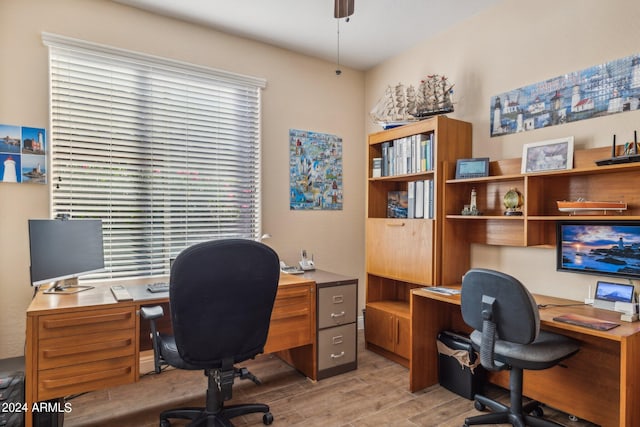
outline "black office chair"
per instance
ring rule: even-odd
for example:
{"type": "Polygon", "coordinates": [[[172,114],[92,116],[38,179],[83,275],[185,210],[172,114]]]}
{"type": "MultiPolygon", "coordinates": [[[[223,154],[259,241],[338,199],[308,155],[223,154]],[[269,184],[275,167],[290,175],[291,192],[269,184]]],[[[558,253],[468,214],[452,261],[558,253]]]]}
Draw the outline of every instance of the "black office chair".
{"type": "Polygon", "coordinates": [[[264,350],[279,279],[279,260],[277,255],[269,246],[251,240],[231,239],[205,242],[191,246],[180,253],[176,258],[171,269],[169,295],[173,335],[158,333],[154,320],[162,315],[162,310],[157,307],[143,307],[141,315],[150,320],[157,373],[164,363],[180,369],[204,370],[208,380],[205,408],[180,408],[161,412],[159,424],[163,427],[170,426],[169,418],[191,419],[190,426],[232,426],[231,418],[250,413],[263,412],[263,424],[271,424],[274,418],[265,404],[249,404],[225,406],[223,402],[232,398],[232,387],[235,377],[248,378],[258,382],[245,368],[235,368],[235,364],[253,358],[264,350]]]}
{"type": "Polygon", "coordinates": [[[516,279],[508,275],[495,271],[476,268],[467,272],[463,278],[461,296],[462,315],[465,323],[472,327],[471,340],[474,347],[480,351],[481,364],[488,370],[510,370],[510,407],[480,395],[475,395],[475,408],[482,411],[486,406],[494,412],[465,419],[464,427],[471,425],[509,423],[517,427],[532,426],[559,426],[560,424],[541,418],[542,412],[539,401],[531,401],[523,406],[523,369],[538,370],[550,368],[579,350],[578,344],[573,340],[564,336],[540,330],[538,307],[528,290],[516,279]]]}

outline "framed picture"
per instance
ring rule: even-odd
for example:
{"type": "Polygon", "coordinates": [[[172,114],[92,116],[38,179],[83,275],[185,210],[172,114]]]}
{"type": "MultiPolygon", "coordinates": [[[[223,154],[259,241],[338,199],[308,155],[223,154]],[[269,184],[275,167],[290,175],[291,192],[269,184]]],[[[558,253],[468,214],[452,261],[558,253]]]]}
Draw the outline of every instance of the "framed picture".
{"type": "Polygon", "coordinates": [[[572,136],[563,138],[532,143],[526,144],[523,147],[521,173],[528,173],[558,170],[568,170],[573,168],[573,161],[574,139],[572,136]]]}
{"type": "Polygon", "coordinates": [[[455,179],[471,178],[484,177],[488,176],[489,172],[489,160],[488,156],[483,158],[461,159],[457,159],[455,179]]]}

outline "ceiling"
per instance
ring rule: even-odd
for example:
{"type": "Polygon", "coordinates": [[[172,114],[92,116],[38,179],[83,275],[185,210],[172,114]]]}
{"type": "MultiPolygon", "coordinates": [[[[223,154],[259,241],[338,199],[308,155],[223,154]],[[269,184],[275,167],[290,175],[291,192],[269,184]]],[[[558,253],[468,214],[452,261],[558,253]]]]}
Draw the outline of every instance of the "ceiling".
{"type": "Polygon", "coordinates": [[[333,17],[334,0],[112,0],[119,3],[160,14],[207,26],[217,30],[266,43],[329,61],[338,63],[338,27],[339,31],[339,63],[344,66],[360,70],[366,70],[421,42],[430,38],[492,6],[500,0],[355,0],[354,12],[348,22],[344,19],[338,20],[333,17]]]}

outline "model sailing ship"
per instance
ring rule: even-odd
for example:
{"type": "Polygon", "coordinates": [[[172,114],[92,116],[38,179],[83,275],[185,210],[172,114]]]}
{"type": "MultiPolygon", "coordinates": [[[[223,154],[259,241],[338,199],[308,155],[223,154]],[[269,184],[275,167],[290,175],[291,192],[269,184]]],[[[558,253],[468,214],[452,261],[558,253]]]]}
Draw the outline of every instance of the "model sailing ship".
{"type": "Polygon", "coordinates": [[[627,205],[625,202],[603,201],[591,201],[579,198],[575,201],[557,201],[558,210],[562,212],[568,212],[571,214],[575,214],[579,212],[596,211],[600,211],[604,212],[611,211],[616,211],[620,212],[627,209],[627,205]]]}
{"type": "Polygon", "coordinates": [[[383,96],[376,104],[370,113],[373,121],[381,125],[386,129],[422,119],[439,114],[449,113],[454,111],[451,95],[453,86],[445,76],[435,75],[429,75],[426,80],[422,80],[417,90],[411,85],[407,89],[401,82],[393,88],[388,85],[383,96]]]}

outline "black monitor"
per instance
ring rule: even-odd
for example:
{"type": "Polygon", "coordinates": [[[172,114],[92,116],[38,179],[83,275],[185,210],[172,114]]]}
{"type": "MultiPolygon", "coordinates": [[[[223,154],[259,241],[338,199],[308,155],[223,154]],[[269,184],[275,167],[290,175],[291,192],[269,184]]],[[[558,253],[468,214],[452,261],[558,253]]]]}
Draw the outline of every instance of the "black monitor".
{"type": "Polygon", "coordinates": [[[629,279],[640,279],[640,221],[636,220],[565,220],[557,222],[557,271],[584,273],[606,276],[611,276],[629,279]]]}
{"type": "Polygon", "coordinates": [[[56,291],[78,284],[75,280],[78,276],[104,269],[104,259],[102,225],[102,220],[84,219],[71,220],[67,219],[29,219],[29,236],[31,265],[30,269],[32,286],[55,282],[56,291]],[[65,279],[74,279],[65,284],[65,279]]]}

